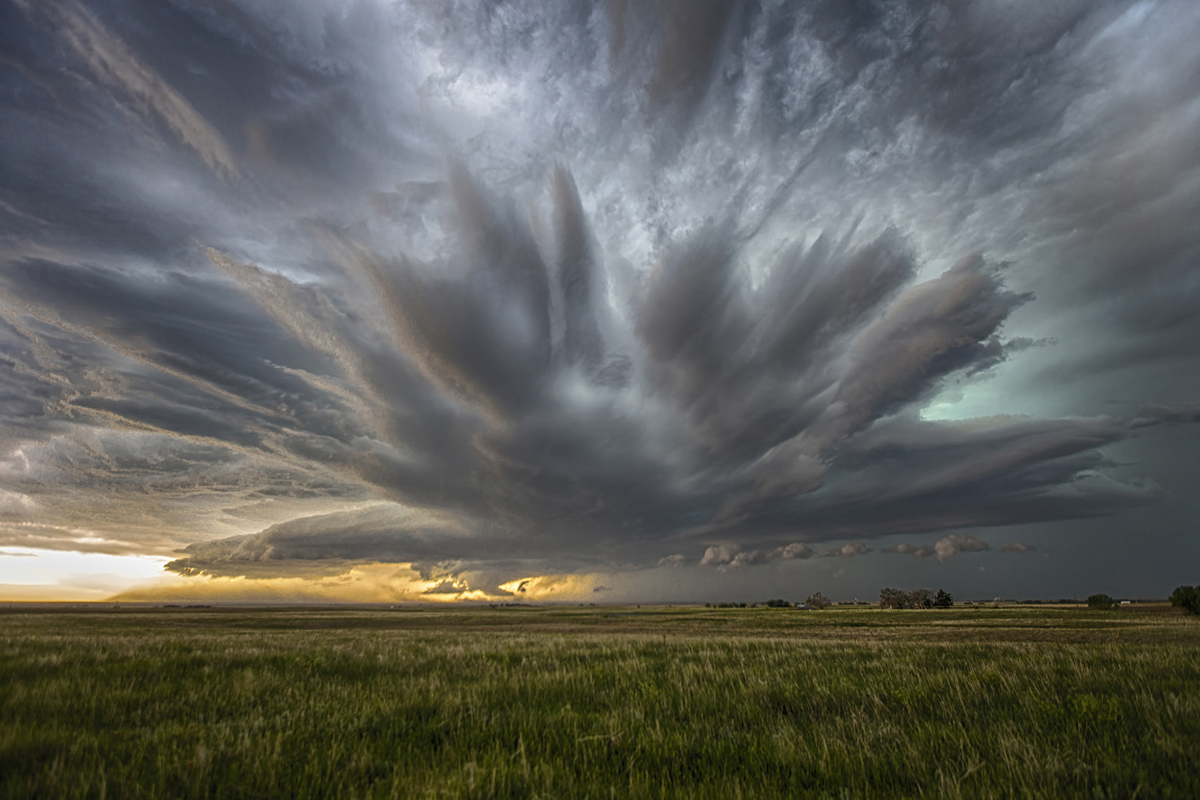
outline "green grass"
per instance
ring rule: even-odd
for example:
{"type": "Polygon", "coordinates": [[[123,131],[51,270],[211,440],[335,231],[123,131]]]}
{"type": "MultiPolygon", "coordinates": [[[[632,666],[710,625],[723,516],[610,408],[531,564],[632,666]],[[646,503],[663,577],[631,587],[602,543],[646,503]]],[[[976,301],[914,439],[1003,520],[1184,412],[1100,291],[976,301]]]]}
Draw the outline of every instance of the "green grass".
{"type": "Polygon", "coordinates": [[[1200,620],[1167,615],[1032,608],[935,611],[601,608],[367,609],[0,611],[0,797],[712,797],[981,797],[1196,798],[1200,791],[1200,620]]]}

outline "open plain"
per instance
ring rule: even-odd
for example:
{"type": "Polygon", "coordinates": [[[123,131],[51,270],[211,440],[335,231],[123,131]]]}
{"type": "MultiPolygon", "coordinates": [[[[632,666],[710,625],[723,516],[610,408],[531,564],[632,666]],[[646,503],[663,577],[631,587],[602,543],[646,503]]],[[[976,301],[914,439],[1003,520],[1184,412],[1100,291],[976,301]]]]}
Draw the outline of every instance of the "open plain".
{"type": "Polygon", "coordinates": [[[0,609],[0,796],[14,798],[269,797],[984,797],[1195,798],[1200,785],[1200,620],[1151,609],[1104,612],[1046,607],[958,608],[942,611],[891,611],[862,607],[806,611],[782,608],[610,607],[32,608],[0,609]]]}

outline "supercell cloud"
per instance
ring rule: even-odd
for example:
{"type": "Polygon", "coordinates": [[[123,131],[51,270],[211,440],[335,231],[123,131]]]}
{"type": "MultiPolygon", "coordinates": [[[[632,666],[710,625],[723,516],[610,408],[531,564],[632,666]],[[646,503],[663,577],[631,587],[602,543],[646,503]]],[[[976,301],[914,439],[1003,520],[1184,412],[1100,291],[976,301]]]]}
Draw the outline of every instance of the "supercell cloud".
{"type": "Polygon", "coordinates": [[[0,11],[0,357],[0,545],[161,554],[183,576],[331,576],[369,562],[410,564],[443,595],[498,587],[529,575],[676,568],[728,571],[890,552],[943,560],[994,549],[972,530],[1108,516],[1161,503],[1169,493],[1111,449],[1194,421],[1200,286],[1200,7],[1190,2],[929,3],[879,2],[250,2],[14,0],[0,11]]]}

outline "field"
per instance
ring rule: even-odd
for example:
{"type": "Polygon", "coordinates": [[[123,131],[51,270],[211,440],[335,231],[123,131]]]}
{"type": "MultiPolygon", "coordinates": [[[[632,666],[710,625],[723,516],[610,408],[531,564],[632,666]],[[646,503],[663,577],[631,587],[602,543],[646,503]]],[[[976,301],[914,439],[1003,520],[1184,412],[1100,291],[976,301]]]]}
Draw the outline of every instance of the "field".
{"type": "Polygon", "coordinates": [[[1019,607],[926,611],[667,608],[663,607],[411,608],[0,609],[0,797],[223,798],[252,797],[595,797],[981,797],[1200,798],[1200,620],[1160,613],[1019,607]]]}

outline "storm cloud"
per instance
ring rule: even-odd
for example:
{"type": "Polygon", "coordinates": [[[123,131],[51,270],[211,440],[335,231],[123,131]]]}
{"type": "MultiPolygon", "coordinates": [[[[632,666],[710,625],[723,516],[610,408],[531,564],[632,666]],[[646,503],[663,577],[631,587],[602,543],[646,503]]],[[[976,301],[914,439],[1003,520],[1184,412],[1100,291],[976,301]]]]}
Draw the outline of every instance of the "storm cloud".
{"type": "Polygon", "coordinates": [[[228,576],[328,575],[362,562],[413,563],[442,595],[553,571],[625,571],[694,564],[723,571],[877,551],[948,558],[991,549],[971,529],[1108,516],[1160,503],[1167,492],[1109,454],[1112,447],[1163,428],[1193,424],[1200,253],[1200,53],[1200,8],[1189,2],[1069,2],[1022,9],[999,3],[612,3],[192,2],[21,0],[1,11],[0,270],[0,544],[172,554],[172,572],[228,576]],[[869,540],[897,534],[938,540],[873,548],[869,540]]]}

